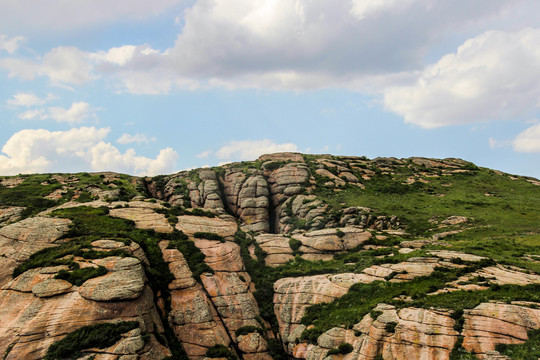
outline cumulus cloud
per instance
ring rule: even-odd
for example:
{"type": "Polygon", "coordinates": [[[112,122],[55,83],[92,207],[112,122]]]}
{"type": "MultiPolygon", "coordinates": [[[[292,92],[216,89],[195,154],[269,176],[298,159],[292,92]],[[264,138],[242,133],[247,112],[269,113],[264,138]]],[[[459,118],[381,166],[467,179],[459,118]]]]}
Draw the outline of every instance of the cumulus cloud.
{"type": "Polygon", "coordinates": [[[50,107],[47,109],[31,109],[19,114],[18,118],[25,120],[31,120],[36,119],[40,120],[51,119],[60,122],[64,122],[72,124],[80,123],[90,117],[94,116],[95,110],[91,108],[89,104],[85,102],[74,102],[70,108],[54,107],[50,107]]]}
{"type": "Polygon", "coordinates": [[[0,154],[0,175],[11,175],[20,173],[68,171],[76,170],[81,171],[116,171],[139,175],[152,175],[174,171],[178,155],[172,148],[162,149],[155,159],[137,155],[132,148],[123,153],[111,144],[104,141],[111,128],[80,127],[64,131],[51,131],[43,129],[25,129],[14,134],[2,148],[2,154],[0,154]]]}
{"type": "Polygon", "coordinates": [[[206,158],[211,154],[211,150],[207,150],[205,151],[204,151],[196,155],[198,157],[196,158],[202,159],[206,158]]]}
{"type": "Polygon", "coordinates": [[[522,152],[533,152],[540,153],[540,123],[539,123],[530,127],[518,135],[513,141],[513,147],[515,151],[522,152]]]}
{"type": "Polygon", "coordinates": [[[134,135],[123,133],[121,137],[117,139],[117,142],[121,144],[126,144],[135,143],[140,144],[144,143],[148,144],[151,141],[156,141],[156,138],[150,138],[146,135],[144,134],[138,133],[134,135]]]}
{"type": "Polygon", "coordinates": [[[415,84],[387,89],[384,94],[384,101],[387,108],[403,116],[407,122],[426,128],[433,128],[450,125],[476,123],[494,120],[522,118],[528,116],[540,106],[540,84],[537,80],[540,76],[540,29],[527,28],[517,32],[490,31],[468,40],[458,48],[456,53],[449,54],[443,57],[435,64],[421,72],[415,84]]]}
{"type": "Polygon", "coordinates": [[[48,78],[52,85],[60,86],[73,85],[81,85],[96,78],[92,72],[94,65],[91,61],[92,54],[83,51],[75,47],[56,47],[37,60],[25,58],[8,58],[0,59],[0,67],[5,68],[8,72],[8,77],[18,77],[27,80],[32,80],[37,76],[43,76],[48,78]]]}
{"type": "Polygon", "coordinates": [[[55,98],[51,93],[45,98],[41,98],[32,93],[18,93],[12,96],[14,98],[6,100],[9,105],[29,107],[35,106],[42,105],[51,100],[55,98]]]}
{"type": "Polygon", "coordinates": [[[287,143],[279,144],[267,139],[261,140],[254,140],[232,141],[218,150],[215,155],[218,159],[239,160],[253,160],[264,154],[279,152],[294,152],[298,151],[297,145],[293,143],[287,143]]]}
{"type": "Polygon", "coordinates": [[[5,51],[10,54],[11,54],[15,53],[18,49],[20,45],[20,43],[26,41],[25,37],[21,36],[16,36],[11,38],[4,34],[0,34],[0,50],[5,51]]]}
{"type": "Polygon", "coordinates": [[[333,87],[364,89],[380,77],[421,69],[429,47],[451,31],[493,16],[516,2],[509,0],[457,0],[450,2],[439,2],[431,0],[358,0],[348,1],[316,0],[198,0],[183,12],[182,29],[172,47],[164,51],[158,51],[146,45],[128,45],[91,53],[84,53],[69,47],[54,48],[40,60],[11,58],[0,61],[0,65],[8,70],[11,76],[30,78],[38,75],[49,77],[53,84],[81,84],[98,76],[110,76],[118,81],[122,90],[138,94],[163,94],[177,88],[218,87],[233,88],[244,87],[282,89],[311,89],[333,87]],[[409,20],[413,15],[415,20],[413,25],[409,20]]]}

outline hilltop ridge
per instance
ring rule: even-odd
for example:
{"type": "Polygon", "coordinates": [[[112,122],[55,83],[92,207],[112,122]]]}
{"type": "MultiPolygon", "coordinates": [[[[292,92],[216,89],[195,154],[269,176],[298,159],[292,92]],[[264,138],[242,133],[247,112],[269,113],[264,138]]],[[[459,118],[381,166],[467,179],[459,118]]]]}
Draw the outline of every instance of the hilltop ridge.
{"type": "Polygon", "coordinates": [[[0,177],[0,289],[0,354],[5,359],[50,359],[74,357],[101,359],[202,359],[206,358],[279,359],[505,359],[534,354],[540,340],[540,182],[533,178],[512,175],[481,167],[461,159],[386,158],[279,153],[262,156],[255,160],[150,177],[137,177],[110,172],[66,174],[43,174],[0,177]]]}

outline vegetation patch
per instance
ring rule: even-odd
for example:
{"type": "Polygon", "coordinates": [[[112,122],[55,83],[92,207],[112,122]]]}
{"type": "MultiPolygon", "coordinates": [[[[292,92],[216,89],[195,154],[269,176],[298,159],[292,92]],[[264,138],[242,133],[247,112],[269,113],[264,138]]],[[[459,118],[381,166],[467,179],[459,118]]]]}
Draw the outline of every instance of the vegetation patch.
{"type": "Polygon", "coordinates": [[[220,345],[215,345],[207,350],[206,355],[209,358],[225,358],[228,360],[236,360],[237,358],[232,352],[229,348],[223,345],[219,344],[220,345]]]}
{"type": "Polygon", "coordinates": [[[189,267],[193,274],[193,277],[198,281],[200,281],[200,275],[204,273],[209,273],[213,274],[214,270],[204,262],[205,256],[185,234],[180,231],[176,230],[169,236],[170,242],[168,248],[175,248],[179,250],[183,255],[187,262],[189,267]]]}
{"type": "Polygon", "coordinates": [[[338,354],[345,355],[352,352],[353,351],[353,347],[351,344],[347,343],[342,343],[336,348],[334,348],[329,351],[327,355],[331,355],[338,354]]]}
{"type": "Polygon", "coordinates": [[[215,233],[211,232],[195,232],[194,235],[195,238],[198,238],[210,240],[216,240],[224,242],[224,238],[221,236],[215,233]]]}
{"type": "Polygon", "coordinates": [[[109,347],[116,343],[121,339],[121,335],[139,327],[139,322],[131,321],[133,322],[104,323],[82,327],[71,333],[61,340],[56,342],[50,346],[44,358],[45,360],[66,359],[78,358],[81,354],[82,350],[93,348],[97,348],[101,349],[109,347]]]}
{"type": "Polygon", "coordinates": [[[98,267],[90,267],[80,268],[72,271],[60,270],[54,278],[57,279],[62,279],[67,281],[77,286],[81,286],[84,282],[92,278],[98,277],[107,274],[106,267],[100,266],[98,267]]]}
{"type": "Polygon", "coordinates": [[[495,349],[503,355],[507,355],[514,360],[537,360],[540,356],[540,329],[528,331],[528,340],[521,344],[498,344],[495,349]]]}

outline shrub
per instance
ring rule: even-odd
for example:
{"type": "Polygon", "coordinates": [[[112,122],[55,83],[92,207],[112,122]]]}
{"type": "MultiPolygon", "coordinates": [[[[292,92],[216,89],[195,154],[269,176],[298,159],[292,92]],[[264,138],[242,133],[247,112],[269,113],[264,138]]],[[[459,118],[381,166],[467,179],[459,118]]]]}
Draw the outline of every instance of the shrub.
{"type": "Polygon", "coordinates": [[[394,333],[396,328],[397,324],[396,322],[388,322],[385,327],[385,330],[390,333],[394,333]]]}
{"type": "Polygon", "coordinates": [[[195,238],[199,238],[211,240],[215,240],[224,241],[223,237],[215,233],[209,232],[195,232],[194,235],[195,238]]]}
{"type": "Polygon", "coordinates": [[[243,326],[241,327],[235,331],[236,336],[246,335],[250,333],[254,333],[256,332],[263,336],[265,335],[264,329],[254,326],[243,326]]]}
{"type": "Polygon", "coordinates": [[[328,355],[339,354],[345,355],[353,351],[353,347],[351,344],[347,343],[342,343],[337,347],[339,348],[334,348],[329,351],[328,354],[328,355]]]}
{"type": "Polygon", "coordinates": [[[206,353],[206,356],[210,358],[226,358],[229,360],[233,360],[238,358],[232,353],[230,349],[225,346],[220,344],[221,345],[216,345],[208,349],[206,353]]]}
{"type": "Polygon", "coordinates": [[[53,278],[58,279],[62,279],[67,281],[77,286],[81,286],[83,283],[89,279],[105,275],[107,272],[106,267],[100,266],[96,268],[92,267],[87,267],[74,270],[70,272],[65,270],[60,270],[58,274],[53,278]]]}
{"type": "Polygon", "coordinates": [[[102,349],[113,345],[121,339],[121,335],[140,326],[135,320],[131,322],[105,323],[87,326],[78,329],[50,346],[44,358],[45,360],[78,358],[81,354],[81,350],[92,348],[98,348],[102,349]]]}

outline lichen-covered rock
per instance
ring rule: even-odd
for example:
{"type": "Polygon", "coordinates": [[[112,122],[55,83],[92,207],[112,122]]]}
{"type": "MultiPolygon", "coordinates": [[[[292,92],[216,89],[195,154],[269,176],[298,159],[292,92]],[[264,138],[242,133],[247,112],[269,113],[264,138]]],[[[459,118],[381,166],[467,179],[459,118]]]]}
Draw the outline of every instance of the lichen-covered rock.
{"type": "Polygon", "coordinates": [[[495,350],[496,344],[517,344],[525,342],[528,338],[527,331],[540,328],[540,309],[528,307],[521,305],[501,303],[482,303],[473,309],[465,310],[464,317],[465,320],[462,335],[464,336],[463,347],[467,350],[475,354],[485,357],[488,352],[495,350]]]}
{"type": "Polygon", "coordinates": [[[374,309],[382,313],[374,320],[369,313],[362,320],[351,329],[337,328],[330,329],[319,337],[316,345],[299,344],[293,347],[291,353],[295,358],[310,359],[322,359],[330,349],[337,348],[340,344],[345,343],[352,345],[353,351],[343,357],[348,360],[357,360],[372,359],[378,356],[388,359],[406,360],[411,359],[448,359],[456,341],[459,333],[453,329],[454,322],[449,311],[406,308],[398,310],[392,306],[384,304],[380,304],[374,309]],[[393,326],[389,328],[391,322],[393,326]]]}
{"type": "Polygon", "coordinates": [[[106,301],[136,299],[140,296],[144,288],[146,278],[140,260],[130,257],[125,258],[109,257],[109,258],[93,260],[95,264],[104,266],[111,272],[103,276],[91,279],[82,284],[78,292],[86,299],[97,301],[106,301]]]}
{"type": "Polygon", "coordinates": [[[273,267],[281,265],[294,258],[292,249],[289,244],[290,238],[286,236],[278,234],[262,234],[255,237],[255,241],[258,243],[262,250],[268,253],[264,260],[267,266],[271,266],[273,267]]]}
{"type": "Polygon", "coordinates": [[[302,243],[302,245],[299,250],[305,254],[318,254],[342,252],[351,250],[361,245],[372,237],[372,233],[356,228],[347,228],[333,229],[325,229],[308,232],[304,234],[294,235],[294,238],[302,243]]]}
{"type": "Polygon", "coordinates": [[[163,233],[172,233],[173,228],[163,214],[157,213],[150,207],[131,207],[127,208],[123,208],[111,209],[109,214],[114,217],[118,217],[134,221],[137,228],[144,229],[151,229],[163,233]]]}
{"type": "Polygon", "coordinates": [[[228,241],[224,242],[213,240],[199,239],[195,239],[194,243],[201,251],[205,256],[205,261],[214,271],[226,271],[230,272],[241,271],[245,271],[244,266],[240,252],[240,247],[235,243],[228,241]]]}
{"type": "Polygon", "coordinates": [[[67,219],[37,217],[35,218],[29,218],[6,226],[0,229],[0,286],[4,285],[11,279],[11,275],[16,266],[20,263],[28,259],[33,253],[55,245],[54,242],[68,232],[71,221],[67,219]]]}
{"type": "Polygon", "coordinates": [[[23,207],[9,207],[5,208],[0,208],[0,227],[1,227],[7,224],[18,221],[21,217],[23,212],[26,209],[23,207]]]}
{"type": "Polygon", "coordinates": [[[234,236],[237,230],[237,225],[234,221],[217,218],[212,218],[188,215],[183,216],[179,216],[176,226],[177,229],[182,231],[186,234],[192,236],[197,232],[205,232],[214,233],[231,240],[234,236]]]}
{"type": "MultiPolygon", "coordinates": [[[[129,301],[103,302],[96,302],[83,298],[76,290],[51,297],[40,298],[31,293],[5,289],[0,292],[0,316],[2,320],[0,324],[0,354],[6,354],[7,347],[12,347],[5,360],[34,359],[42,358],[51,344],[83,326],[112,321],[139,321],[141,331],[151,333],[155,332],[163,333],[163,328],[154,305],[152,292],[147,286],[139,298],[129,301]]],[[[155,342],[151,342],[141,351],[147,355],[140,354],[142,358],[156,360],[171,355],[169,350],[155,342]],[[153,354],[151,358],[148,354],[153,354]]]]}
{"type": "Polygon", "coordinates": [[[41,282],[32,287],[32,293],[36,296],[41,298],[50,297],[57,295],[63,294],[67,292],[72,288],[72,284],[67,281],[59,279],[48,279],[41,282]]]}

